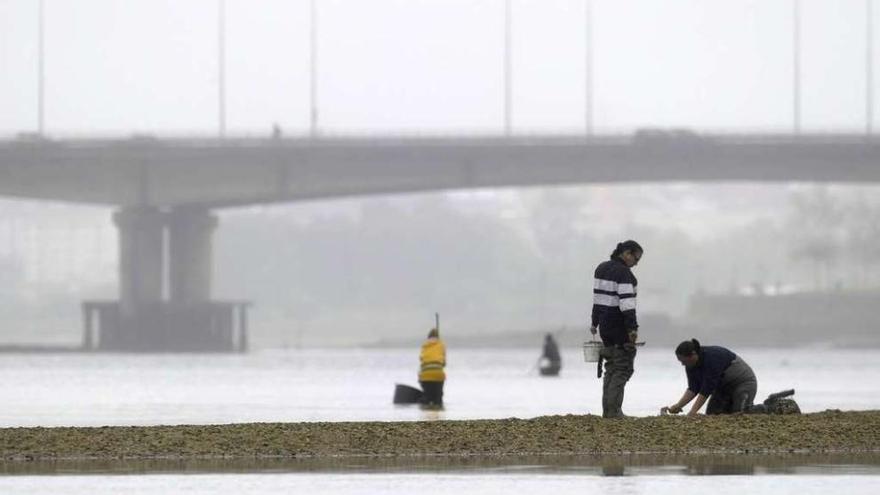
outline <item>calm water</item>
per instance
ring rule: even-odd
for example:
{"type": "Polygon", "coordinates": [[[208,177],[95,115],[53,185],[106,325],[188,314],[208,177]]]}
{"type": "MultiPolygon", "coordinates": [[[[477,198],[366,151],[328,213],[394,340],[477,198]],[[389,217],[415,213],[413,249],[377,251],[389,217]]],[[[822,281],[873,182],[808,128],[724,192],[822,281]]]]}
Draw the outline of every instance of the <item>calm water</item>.
{"type": "Polygon", "coordinates": [[[78,476],[0,478],[0,489],[9,494],[68,494],[72,495],[121,494],[241,494],[298,493],[341,495],[388,494],[452,494],[552,494],[556,495],[602,493],[617,495],[703,493],[722,495],[765,494],[826,494],[844,491],[848,495],[876,495],[880,489],[880,477],[856,475],[829,476],[825,475],[771,475],[758,477],[732,476],[702,477],[683,477],[652,474],[634,477],[591,477],[575,475],[496,474],[490,473],[468,474],[396,474],[238,474],[172,475],[90,477],[78,476]]]}
{"type": "MultiPolygon", "coordinates": [[[[539,350],[500,350],[450,349],[445,412],[429,414],[413,407],[395,407],[390,404],[395,382],[416,385],[417,350],[359,350],[355,349],[264,351],[241,355],[0,355],[0,375],[5,379],[0,391],[0,426],[203,424],[241,422],[454,419],[525,417],[553,414],[600,413],[601,381],[595,377],[595,364],[585,364],[576,350],[563,354],[564,365],[560,378],[542,378],[532,368],[539,350]]],[[[787,388],[796,388],[796,398],[805,412],[829,409],[880,409],[880,361],[875,350],[788,349],[776,350],[736,349],[752,366],[759,378],[759,397],[787,388]]],[[[649,348],[640,351],[623,408],[630,415],[655,415],[661,406],[677,400],[685,386],[684,371],[669,351],[649,348]]]]}
{"type": "MultiPolygon", "coordinates": [[[[460,419],[598,413],[601,389],[594,364],[584,364],[576,350],[564,353],[562,377],[542,379],[532,368],[539,350],[450,349],[448,356],[447,409],[441,413],[391,405],[394,383],[416,384],[417,350],[385,349],[274,350],[238,355],[0,355],[4,387],[0,388],[0,426],[203,424],[237,422],[460,419]]],[[[846,488],[847,494],[880,493],[880,458],[717,459],[633,459],[608,462],[592,459],[504,459],[488,464],[472,461],[449,466],[449,461],[430,460],[413,463],[305,464],[173,464],[54,464],[6,465],[0,478],[0,493],[49,494],[146,493],[266,493],[284,491],[337,494],[360,493],[580,493],[607,490],[620,494],[710,490],[714,493],[825,493],[846,488]]],[[[846,409],[880,409],[880,361],[875,350],[788,349],[784,350],[734,349],[750,363],[759,377],[759,396],[792,387],[803,410],[846,409]]],[[[677,399],[685,387],[684,371],[667,349],[640,350],[636,373],[626,393],[625,412],[634,415],[655,415],[660,406],[677,399]]]]}

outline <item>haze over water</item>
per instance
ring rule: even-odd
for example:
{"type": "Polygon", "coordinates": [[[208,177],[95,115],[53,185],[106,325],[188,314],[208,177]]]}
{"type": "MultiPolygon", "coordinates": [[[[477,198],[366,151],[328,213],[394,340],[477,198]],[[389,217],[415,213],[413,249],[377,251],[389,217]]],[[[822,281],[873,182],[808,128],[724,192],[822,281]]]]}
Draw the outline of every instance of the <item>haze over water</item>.
{"type": "MultiPolygon", "coordinates": [[[[565,414],[601,414],[601,381],[596,378],[595,363],[584,363],[579,349],[563,349],[563,369],[559,378],[540,378],[534,367],[541,348],[530,349],[449,349],[445,403],[446,410],[438,413],[390,404],[395,382],[417,386],[418,349],[345,349],[265,350],[243,355],[192,354],[148,355],[110,354],[88,355],[0,355],[0,370],[7,384],[0,390],[0,426],[90,426],[315,421],[399,421],[444,419],[519,418],[565,414]]],[[[880,365],[873,350],[845,350],[820,348],[776,349],[733,349],[753,367],[759,380],[758,400],[783,389],[795,388],[795,398],[804,411],[880,409],[880,365]]],[[[627,388],[624,410],[627,414],[641,416],[658,414],[659,408],[678,399],[686,385],[684,372],[669,348],[643,348],[636,359],[636,373],[627,388]]]]}

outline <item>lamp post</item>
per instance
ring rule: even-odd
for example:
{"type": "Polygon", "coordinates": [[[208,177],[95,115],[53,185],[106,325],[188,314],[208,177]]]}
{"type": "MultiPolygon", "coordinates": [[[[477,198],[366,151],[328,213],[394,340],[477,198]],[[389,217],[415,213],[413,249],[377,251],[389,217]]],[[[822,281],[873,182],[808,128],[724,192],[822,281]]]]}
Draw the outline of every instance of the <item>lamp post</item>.
{"type": "Polygon", "coordinates": [[[800,33],[801,27],[801,9],[800,0],[793,0],[793,99],[793,130],[795,134],[800,134],[801,130],[801,65],[800,67],[801,45],[800,33]]]}
{"type": "Polygon", "coordinates": [[[585,36],[585,131],[588,136],[593,135],[593,25],[592,0],[585,0],[585,25],[586,29],[585,36]]]}
{"type": "Polygon", "coordinates": [[[317,11],[316,0],[310,0],[309,12],[310,16],[310,76],[310,137],[315,138],[318,132],[317,82],[317,11]]]}
{"type": "Polygon", "coordinates": [[[225,0],[218,0],[217,8],[218,22],[217,28],[218,42],[218,59],[217,64],[218,76],[218,134],[221,139],[225,138],[226,134],[226,92],[225,69],[225,23],[226,9],[225,0]]]}
{"type": "Polygon", "coordinates": [[[511,0],[505,0],[504,29],[504,59],[503,63],[504,79],[504,132],[505,136],[510,136],[512,129],[512,99],[511,95],[512,87],[512,56],[511,52],[512,34],[512,23],[511,0]]]}
{"type": "Polygon", "coordinates": [[[873,67],[874,63],[873,58],[873,46],[874,42],[873,35],[873,0],[866,0],[865,4],[866,16],[866,66],[865,121],[865,133],[870,136],[873,132],[873,111],[874,107],[873,98],[874,89],[873,84],[873,67]]]}
{"type": "Polygon", "coordinates": [[[37,63],[38,67],[37,84],[37,130],[39,136],[43,136],[45,128],[44,111],[44,102],[45,98],[44,91],[44,80],[45,76],[44,67],[44,0],[39,0],[38,7],[38,59],[37,63]]]}

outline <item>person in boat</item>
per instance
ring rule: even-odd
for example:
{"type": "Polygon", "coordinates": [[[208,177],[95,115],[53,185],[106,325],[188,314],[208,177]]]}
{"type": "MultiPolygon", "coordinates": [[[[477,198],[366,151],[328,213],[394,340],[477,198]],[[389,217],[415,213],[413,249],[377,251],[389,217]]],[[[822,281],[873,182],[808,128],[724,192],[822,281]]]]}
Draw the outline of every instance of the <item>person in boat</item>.
{"type": "Polygon", "coordinates": [[[610,259],[599,264],[594,273],[593,301],[590,332],[594,335],[599,334],[604,345],[600,352],[600,359],[605,360],[605,368],[602,399],[603,417],[610,418],[624,417],[622,410],[625,386],[633,374],[638,328],[636,309],[637,279],[630,270],[639,263],[643,253],[642,247],[635,240],[628,240],[618,244],[611,254],[610,259]]]}
{"type": "Polygon", "coordinates": [[[751,367],[740,357],[729,349],[719,346],[703,346],[695,339],[683,342],[676,348],[675,353],[678,360],[686,369],[688,387],[680,399],[672,405],[661,409],[661,414],[665,412],[677,414],[693,400],[693,404],[688,412],[688,416],[696,416],[707,401],[706,415],[739,413],[752,408],[757,391],[757,379],[751,367]]]}
{"type": "Polygon", "coordinates": [[[547,333],[544,340],[542,355],[540,359],[540,371],[541,375],[554,376],[558,375],[561,368],[561,358],[557,344],[551,333],[547,333]]]}
{"type": "Polygon", "coordinates": [[[439,331],[436,327],[429,331],[427,338],[421,347],[420,356],[419,382],[424,393],[423,404],[429,406],[439,408],[443,406],[443,391],[445,380],[446,351],[445,345],[439,337],[439,331]]]}

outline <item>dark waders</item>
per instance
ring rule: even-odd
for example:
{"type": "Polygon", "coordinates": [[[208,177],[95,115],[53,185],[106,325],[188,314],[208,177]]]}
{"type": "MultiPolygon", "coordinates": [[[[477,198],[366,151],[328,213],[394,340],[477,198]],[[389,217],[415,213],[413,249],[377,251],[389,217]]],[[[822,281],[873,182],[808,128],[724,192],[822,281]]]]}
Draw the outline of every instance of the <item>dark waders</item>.
{"type": "Polygon", "coordinates": [[[623,417],[622,406],[624,398],[624,387],[634,372],[634,360],[636,353],[636,348],[626,349],[620,346],[606,346],[599,353],[605,363],[602,404],[603,408],[603,417],[608,418],[623,417]]]}
{"type": "Polygon", "coordinates": [[[424,393],[422,400],[423,404],[431,406],[443,407],[443,393],[444,381],[419,381],[424,393]]]}
{"type": "Polygon", "coordinates": [[[737,356],[723,373],[721,382],[716,390],[711,396],[706,408],[706,415],[721,414],[728,414],[740,412],[753,405],[757,390],[757,381],[753,371],[745,361],[737,356]]]}

